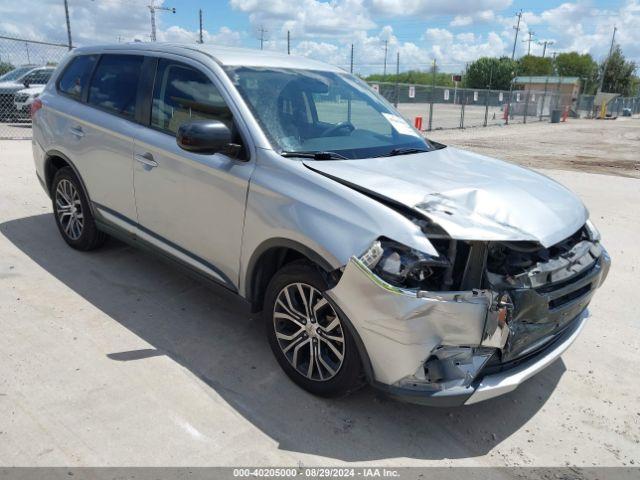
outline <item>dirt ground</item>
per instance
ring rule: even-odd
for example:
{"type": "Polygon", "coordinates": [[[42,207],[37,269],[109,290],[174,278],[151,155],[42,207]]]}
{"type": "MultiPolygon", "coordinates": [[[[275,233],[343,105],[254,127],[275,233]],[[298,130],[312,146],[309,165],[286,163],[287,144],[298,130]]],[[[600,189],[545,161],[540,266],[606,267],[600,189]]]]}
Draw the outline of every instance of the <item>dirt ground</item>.
{"type": "Polygon", "coordinates": [[[620,117],[615,120],[603,120],[569,119],[566,123],[552,124],[545,122],[492,127],[448,130],[438,130],[427,133],[427,137],[439,142],[506,160],[533,168],[557,169],[640,178],[640,118],[628,118],[620,117]]]}

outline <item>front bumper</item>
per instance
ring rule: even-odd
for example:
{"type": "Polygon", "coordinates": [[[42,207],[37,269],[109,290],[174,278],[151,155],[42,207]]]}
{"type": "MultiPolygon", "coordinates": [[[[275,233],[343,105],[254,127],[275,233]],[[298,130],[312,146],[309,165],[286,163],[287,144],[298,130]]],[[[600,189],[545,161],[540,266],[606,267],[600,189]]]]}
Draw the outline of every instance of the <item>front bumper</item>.
{"type": "Polygon", "coordinates": [[[453,292],[419,292],[400,289],[384,282],[354,256],[348,263],[338,284],[326,294],[347,318],[353,327],[357,344],[361,346],[361,355],[369,365],[371,383],[396,398],[414,403],[438,406],[453,406],[475,403],[507,393],[555,361],[577,337],[584,326],[588,313],[586,307],[593,293],[606,277],[611,262],[605,250],[589,275],[580,278],[580,285],[590,282],[591,290],[577,298],[573,298],[554,310],[545,320],[556,322],[558,328],[543,341],[528,349],[526,354],[503,364],[487,361],[488,357],[497,358],[507,351],[509,335],[514,335],[517,330],[496,320],[496,301],[502,294],[488,290],[453,292]],[[446,364],[445,373],[453,371],[457,377],[449,382],[446,373],[437,384],[431,381],[425,367],[434,355],[447,349],[468,351],[470,360],[458,363],[455,355],[446,364]]]}

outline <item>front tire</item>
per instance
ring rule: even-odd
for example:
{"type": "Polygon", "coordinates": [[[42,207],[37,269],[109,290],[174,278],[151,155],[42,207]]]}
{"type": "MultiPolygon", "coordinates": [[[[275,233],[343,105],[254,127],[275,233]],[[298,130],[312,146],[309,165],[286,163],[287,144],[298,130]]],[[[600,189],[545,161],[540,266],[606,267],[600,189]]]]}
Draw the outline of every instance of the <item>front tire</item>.
{"type": "Polygon", "coordinates": [[[263,317],[269,343],[278,362],[287,375],[298,385],[313,394],[325,397],[343,396],[362,386],[362,369],[357,347],[344,319],[343,320],[324,295],[328,285],[318,269],[308,263],[296,262],[284,266],[273,278],[267,287],[263,312],[263,317]]]}
{"type": "Polygon", "coordinates": [[[71,167],[63,167],[57,171],[54,177],[51,190],[54,216],[59,230],[66,243],[74,249],[85,251],[93,250],[101,246],[106,239],[106,234],[98,230],[86,196],[80,182],[71,167]]]}

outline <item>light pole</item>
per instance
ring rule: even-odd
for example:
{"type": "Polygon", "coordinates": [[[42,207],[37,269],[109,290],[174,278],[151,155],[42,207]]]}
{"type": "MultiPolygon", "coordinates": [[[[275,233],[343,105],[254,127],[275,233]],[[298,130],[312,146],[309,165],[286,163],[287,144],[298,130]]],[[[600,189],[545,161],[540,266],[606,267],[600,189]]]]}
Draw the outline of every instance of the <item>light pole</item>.
{"type": "Polygon", "coordinates": [[[72,40],[70,22],[69,12],[68,5],[68,0],[64,0],[64,5],[66,20],[67,31],[68,37],[68,49],[71,50],[72,48],[72,40]]]}
{"type": "Polygon", "coordinates": [[[156,42],[156,29],[155,14],[156,10],[161,11],[169,11],[175,14],[176,10],[175,8],[161,7],[155,6],[154,0],[150,0],[150,5],[146,6],[149,8],[151,17],[151,41],[156,42]]]}

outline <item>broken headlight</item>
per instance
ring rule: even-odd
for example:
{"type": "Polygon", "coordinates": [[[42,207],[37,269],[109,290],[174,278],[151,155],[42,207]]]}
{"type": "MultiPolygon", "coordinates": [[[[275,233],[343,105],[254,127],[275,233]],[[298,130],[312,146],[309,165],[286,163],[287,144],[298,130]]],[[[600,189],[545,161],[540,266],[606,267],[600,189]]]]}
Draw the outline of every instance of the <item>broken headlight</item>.
{"type": "Polygon", "coordinates": [[[590,240],[594,242],[598,242],[601,238],[600,233],[593,223],[592,224],[591,220],[587,220],[585,227],[590,240]]]}
{"type": "Polygon", "coordinates": [[[363,254],[360,259],[371,271],[391,285],[403,288],[416,288],[430,290],[440,290],[443,284],[446,271],[451,265],[448,259],[442,256],[433,256],[386,238],[379,238],[363,254]]]}

